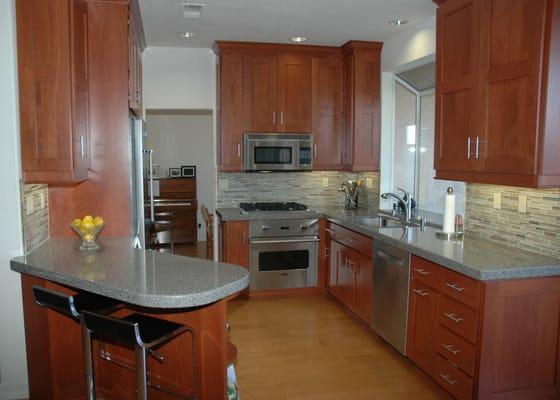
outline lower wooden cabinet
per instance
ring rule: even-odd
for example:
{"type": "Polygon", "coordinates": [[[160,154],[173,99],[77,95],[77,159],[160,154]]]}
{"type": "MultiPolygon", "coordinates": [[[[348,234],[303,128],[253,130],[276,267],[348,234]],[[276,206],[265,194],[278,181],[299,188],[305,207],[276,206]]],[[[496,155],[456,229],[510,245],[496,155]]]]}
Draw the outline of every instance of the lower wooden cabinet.
{"type": "MultiPolygon", "coordinates": [[[[344,305],[364,322],[369,325],[371,324],[373,279],[373,262],[371,256],[363,254],[331,237],[331,249],[327,290],[344,305]]],[[[370,238],[361,235],[363,240],[369,240],[371,249],[373,245],[370,238]]],[[[358,235],[354,231],[353,235],[358,235]]],[[[334,232],[334,229],[329,229],[334,232]]]]}
{"type": "Polygon", "coordinates": [[[228,221],[221,223],[220,236],[220,242],[221,246],[220,253],[220,261],[240,265],[249,269],[249,225],[247,221],[228,221]]]}

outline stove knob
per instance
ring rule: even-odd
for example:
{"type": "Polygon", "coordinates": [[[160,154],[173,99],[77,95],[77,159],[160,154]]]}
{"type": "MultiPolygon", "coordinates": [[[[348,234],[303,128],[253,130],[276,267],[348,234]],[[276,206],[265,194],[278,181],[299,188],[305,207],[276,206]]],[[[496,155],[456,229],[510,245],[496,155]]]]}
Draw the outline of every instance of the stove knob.
{"type": "Polygon", "coordinates": [[[300,228],[302,231],[306,231],[308,229],[308,225],[304,224],[302,224],[301,223],[300,228]]]}
{"type": "Polygon", "coordinates": [[[266,225],[263,225],[262,227],[262,231],[266,231],[270,230],[270,226],[266,225]]]}

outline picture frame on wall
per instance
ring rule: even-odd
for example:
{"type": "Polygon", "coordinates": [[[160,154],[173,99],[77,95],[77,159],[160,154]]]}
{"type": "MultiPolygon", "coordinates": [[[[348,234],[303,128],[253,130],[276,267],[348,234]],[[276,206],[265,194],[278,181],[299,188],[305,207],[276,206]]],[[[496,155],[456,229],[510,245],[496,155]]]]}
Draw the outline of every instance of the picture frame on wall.
{"type": "Polygon", "coordinates": [[[169,168],[169,177],[172,178],[176,178],[181,177],[181,168],[169,168]]]}
{"type": "Polygon", "coordinates": [[[181,166],[181,176],[184,177],[189,177],[193,178],[196,177],[196,166],[181,166]]]}

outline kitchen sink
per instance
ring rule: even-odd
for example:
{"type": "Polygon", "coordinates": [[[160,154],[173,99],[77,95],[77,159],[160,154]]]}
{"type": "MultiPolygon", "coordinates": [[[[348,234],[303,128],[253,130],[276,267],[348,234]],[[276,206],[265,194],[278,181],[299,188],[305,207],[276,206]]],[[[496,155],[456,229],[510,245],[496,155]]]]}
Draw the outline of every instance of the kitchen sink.
{"type": "Polygon", "coordinates": [[[393,219],[385,217],[375,216],[377,217],[367,216],[362,217],[357,217],[353,218],[353,222],[370,227],[381,228],[403,228],[403,224],[398,220],[393,219]]]}

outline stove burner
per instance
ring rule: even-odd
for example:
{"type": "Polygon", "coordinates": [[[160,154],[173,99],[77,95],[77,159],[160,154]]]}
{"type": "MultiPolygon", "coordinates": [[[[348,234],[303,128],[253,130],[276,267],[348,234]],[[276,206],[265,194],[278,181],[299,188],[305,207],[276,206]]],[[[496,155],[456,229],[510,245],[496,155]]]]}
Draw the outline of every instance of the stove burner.
{"type": "Polygon", "coordinates": [[[257,202],[255,203],[240,203],[239,207],[245,212],[256,211],[305,211],[309,209],[306,205],[294,202],[257,202]]]}

